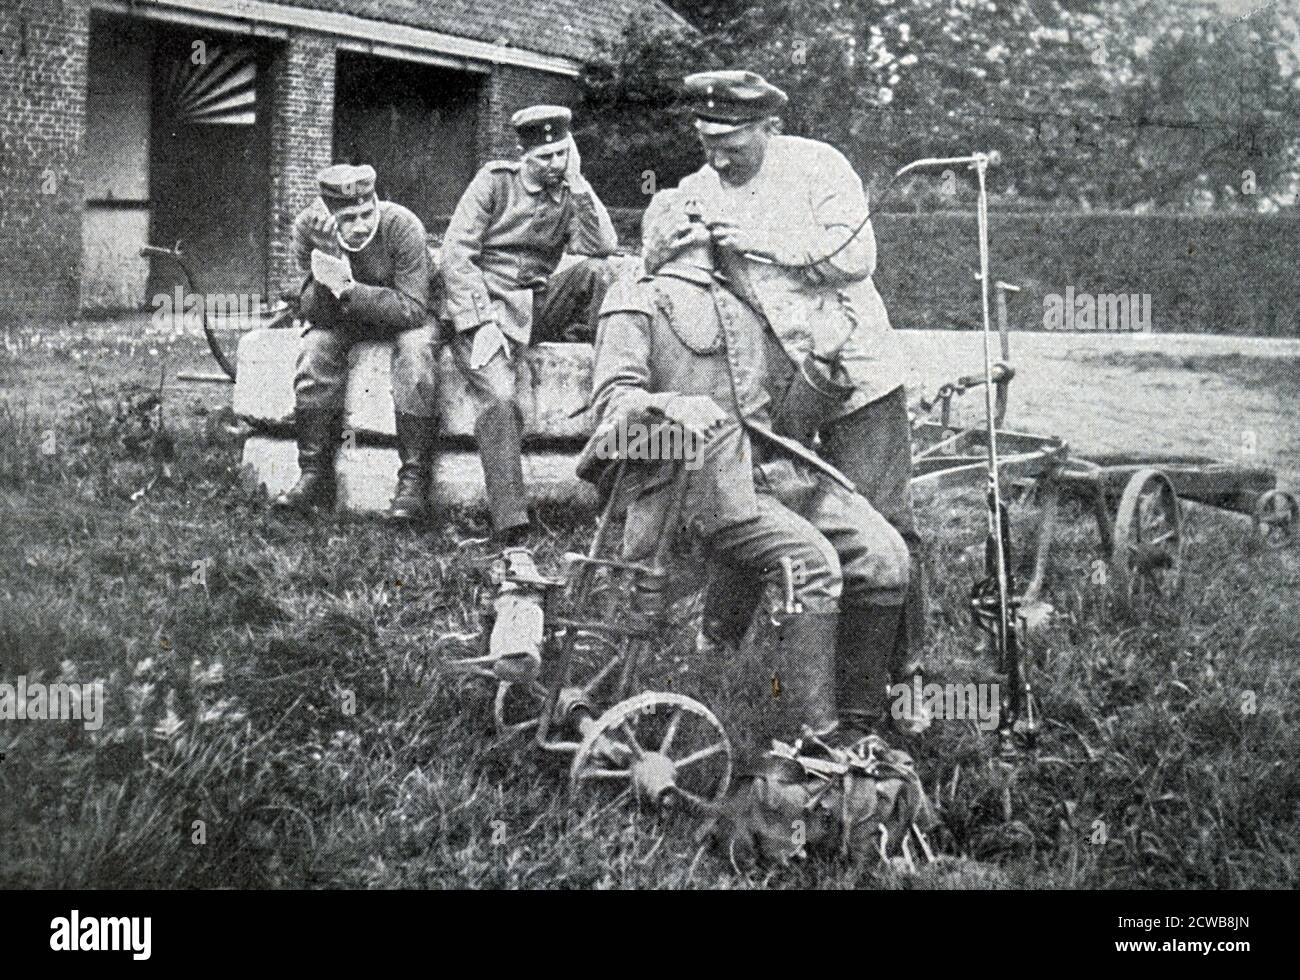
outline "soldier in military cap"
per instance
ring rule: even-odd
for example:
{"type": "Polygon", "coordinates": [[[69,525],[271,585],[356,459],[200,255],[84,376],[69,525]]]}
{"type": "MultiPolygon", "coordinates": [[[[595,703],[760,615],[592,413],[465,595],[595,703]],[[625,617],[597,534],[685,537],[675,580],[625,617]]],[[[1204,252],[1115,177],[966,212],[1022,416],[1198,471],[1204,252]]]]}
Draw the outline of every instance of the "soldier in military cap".
{"type": "Polygon", "coordinates": [[[541,105],[517,111],[511,119],[519,140],[519,160],[489,162],[474,178],[458,204],[446,235],[440,260],[445,286],[445,317],[455,332],[451,341],[454,358],[477,404],[476,432],[494,531],[506,543],[520,540],[529,525],[521,463],[522,399],[528,396],[531,387],[521,349],[534,341],[557,339],[565,329],[578,322],[593,326],[611,276],[605,258],[615,251],[618,239],[607,211],[581,173],[578,150],[570,134],[571,111],[566,107],[541,105]],[[556,274],[558,264],[565,251],[589,257],[556,274]]]}
{"type": "Polygon", "coordinates": [[[385,339],[393,341],[391,372],[400,465],[398,488],[389,514],[396,519],[413,520],[425,517],[435,433],[436,326],[428,320],[430,261],[424,227],[418,216],[397,203],[379,200],[375,192],[376,173],[372,167],[340,164],[323,169],[318,176],[319,197],[295,218],[292,235],[294,253],[303,272],[309,274],[299,300],[304,329],[295,382],[295,420],[301,476],[296,485],[276,500],[278,506],[301,510],[332,502],[334,491],[333,463],[342,418],[350,345],[363,339],[385,339]]]}
{"type": "MultiPolygon", "coordinates": [[[[580,476],[597,479],[618,427],[667,419],[686,429],[699,453],[687,468],[681,523],[697,532],[714,564],[740,570],[795,598],[779,612],[777,639],[782,702],[796,706],[795,723],[825,736],[839,728],[848,742],[868,732],[883,716],[885,690],[868,687],[863,661],[875,648],[891,649],[907,584],[909,555],[901,538],[836,469],[798,442],[775,432],[770,421],[767,352],[780,350],[769,325],[715,273],[709,229],[692,218],[687,196],[677,189],[656,194],[643,219],[644,276],[634,282],[622,277],[610,292],[602,312],[594,363],[593,408],[600,422],[577,467],[580,476]],[[849,617],[858,629],[857,643],[837,649],[837,625],[849,617]]],[[[636,464],[624,534],[624,558],[644,561],[670,495],[662,463],[636,464]]]]}
{"type": "MultiPolygon", "coordinates": [[[[906,408],[901,356],[883,303],[871,279],[876,263],[876,245],[862,182],[844,156],[826,143],[781,134],[779,114],[787,95],[752,71],[712,71],[687,76],[684,86],[707,163],[681,182],[680,188],[699,201],[730,281],[769,319],[788,357],[771,364],[791,404],[809,405],[792,394],[804,365],[819,365],[844,384],[844,396],[832,409],[821,403],[822,418],[795,417],[774,409],[776,427],[809,441],[819,433],[821,452],[847,476],[908,543],[912,562],[911,584],[899,646],[887,662],[873,664],[873,674],[909,677],[918,669],[926,616],[920,539],[915,526],[911,492],[910,424],[906,408]]],[[[745,605],[728,599],[753,592],[741,583],[718,583],[710,591],[707,619],[716,639],[733,643],[748,621],[745,605]]],[[[852,615],[842,618],[843,641],[849,644],[860,627],[852,615]]]]}

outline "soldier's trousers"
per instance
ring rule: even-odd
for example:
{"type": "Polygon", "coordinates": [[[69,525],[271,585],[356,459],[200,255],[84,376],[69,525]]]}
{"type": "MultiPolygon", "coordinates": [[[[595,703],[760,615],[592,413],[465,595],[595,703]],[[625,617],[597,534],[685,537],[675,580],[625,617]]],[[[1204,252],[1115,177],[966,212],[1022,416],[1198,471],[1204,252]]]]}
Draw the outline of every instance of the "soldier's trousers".
{"type": "MultiPolygon", "coordinates": [[[[451,340],[453,358],[476,405],[475,430],[493,528],[499,534],[528,524],[527,499],[522,470],[522,442],[525,420],[533,415],[531,372],[522,351],[513,345],[509,359],[498,353],[478,369],[469,367],[475,330],[466,330],[451,340]]],[[[592,329],[612,278],[608,263],[598,259],[584,259],[551,277],[546,288],[535,293],[532,341],[562,340],[576,321],[585,321],[592,329]]]]}
{"type": "MultiPolygon", "coordinates": [[[[921,540],[916,528],[911,487],[911,432],[903,386],[833,423],[822,432],[822,453],[853,482],[874,511],[899,534],[908,548],[910,568],[903,620],[889,670],[895,678],[907,677],[919,671],[924,648],[928,599],[921,540]]],[[[754,589],[752,574],[747,577],[746,570],[720,565],[711,577],[706,600],[707,630],[727,640],[733,640],[746,629],[752,614],[754,589]]]]}
{"type": "Polygon", "coordinates": [[[783,589],[790,575],[795,600],[807,612],[836,612],[840,607],[901,606],[906,596],[909,565],[906,542],[864,499],[823,476],[790,494],[781,480],[767,480],[773,464],[754,468],[754,484],[758,494],[759,516],[717,531],[707,540],[708,550],[725,578],[764,582],[783,589]],[[789,569],[783,567],[783,558],[789,559],[789,569]]]}
{"type": "Polygon", "coordinates": [[[718,564],[783,589],[790,575],[794,599],[806,613],[836,612],[843,607],[901,606],[907,591],[909,571],[908,550],[901,536],[861,497],[822,477],[809,495],[789,506],[759,485],[759,516],[717,531],[708,541],[709,554],[718,564]],[[783,567],[782,558],[789,559],[789,567],[783,567]]]}
{"type": "Polygon", "coordinates": [[[329,324],[308,321],[302,333],[302,345],[297,363],[294,387],[297,408],[340,415],[343,409],[348,369],[348,354],[353,344],[365,340],[391,341],[392,345],[391,364],[391,383],[396,413],[431,419],[436,413],[436,327],[426,326],[398,332],[376,328],[369,324],[333,318],[329,324]]]}
{"type": "Polygon", "coordinates": [[[890,669],[895,679],[908,677],[920,670],[926,634],[928,594],[921,540],[916,527],[911,486],[912,466],[910,421],[907,410],[905,388],[901,387],[834,422],[822,432],[823,451],[827,459],[850,479],[870,504],[901,535],[910,553],[910,582],[898,644],[890,669]]]}

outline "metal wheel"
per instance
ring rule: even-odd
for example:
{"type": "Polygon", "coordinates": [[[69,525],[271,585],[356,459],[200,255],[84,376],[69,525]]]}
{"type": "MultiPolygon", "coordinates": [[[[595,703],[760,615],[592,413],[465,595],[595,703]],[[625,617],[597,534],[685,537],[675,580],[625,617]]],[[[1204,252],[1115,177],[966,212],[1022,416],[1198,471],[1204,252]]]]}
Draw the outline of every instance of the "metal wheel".
{"type": "MultiPolygon", "coordinates": [[[[597,695],[623,661],[622,650],[607,638],[581,630],[575,638],[575,647],[569,675],[562,683],[562,694],[557,708],[566,709],[578,703],[598,704],[597,695]]],[[[547,684],[534,680],[530,684],[501,682],[497,686],[493,708],[494,723],[498,736],[504,739],[536,730],[548,692],[547,684]]]]}
{"type": "Polygon", "coordinates": [[[670,808],[679,798],[699,808],[721,800],[729,787],[733,763],[733,750],[721,723],[706,706],[689,697],[671,693],[646,692],[616,704],[597,719],[588,730],[571,766],[570,789],[575,794],[600,783],[633,790],[641,801],[670,808]]]}
{"type": "Polygon", "coordinates": [[[1294,494],[1283,490],[1270,490],[1260,495],[1255,506],[1256,527],[1262,541],[1269,548],[1280,548],[1292,542],[1295,538],[1300,519],[1300,502],[1294,494]]]}
{"type": "Polygon", "coordinates": [[[1155,597],[1175,598],[1181,585],[1183,536],[1179,502],[1173,486],[1167,476],[1155,469],[1143,469],[1134,474],[1127,483],[1121,498],[1114,526],[1111,567],[1115,595],[1121,607],[1130,612],[1139,609],[1145,601],[1155,597]]]}

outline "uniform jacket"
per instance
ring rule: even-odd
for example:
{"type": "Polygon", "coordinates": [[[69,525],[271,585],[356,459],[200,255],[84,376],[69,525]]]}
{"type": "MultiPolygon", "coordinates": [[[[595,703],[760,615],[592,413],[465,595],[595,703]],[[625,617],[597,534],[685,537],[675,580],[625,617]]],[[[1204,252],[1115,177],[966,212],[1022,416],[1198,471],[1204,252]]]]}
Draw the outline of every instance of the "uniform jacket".
{"type": "MultiPolygon", "coordinates": [[[[896,389],[903,381],[903,365],[884,305],[871,279],[876,263],[875,236],[869,223],[853,241],[829,259],[805,269],[788,269],[736,256],[726,257],[725,270],[740,292],[761,307],[796,365],[811,348],[817,334],[816,350],[823,355],[847,338],[841,350],[841,362],[856,390],[840,411],[845,414],[896,389]]],[[[829,254],[843,243],[868,213],[863,184],[845,157],[828,144],[797,137],[778,135],[771,137],[760,172],[739,188],[725,185],[709,164],[682,180],[679,188],[699,200],[707,215],[724,217],[740,228],[758,237],[781,263],[801,263],[829,254]]]]}
{"type": "Polygon", "coordinates": [[[479,171],[459,201],[442,246],[441,262],[445,288],[445,316],[460,334],[494,319],[508,338],[524,345],[529,341],[532,323],[533,290],[543,286],[555,271],[564,252],[599,257],[611,255],[617,247],[617,237],[607,211],[593,191],[573,193],[566,182],[553,190],[530,185],[519,161],[491,162],[479,171]]]}
{"type": "Polygon", "coordinates": [[[429,300],[430,262],[424,226],[418,217],[405,207],[390,201],[379,201],[378,229],[370,241],[360,252],[344,251],[333,234],[324,235],[314,230],[312,220],[329,211],[322,199],[318,199],[296,217],[291,238],[299,267],[309,276],[302,295],[302,313],[310,321],[314,310],[320,304],[333,304],[335,300],[316,296],[317,289],[327,292],[310,278],[311,254],[314,248],[335,256],[347,257],[356,284],[337,304],[338,311],[354,322],[394,331],[402,331],[424,326],[429,300]]]}
{"type": "MultiPolygon", "coordinates": [[[[703,465],[688,471],[683,520],[705,536],[723,527],[758,516],[756,492],[770,492],[798,509],[791,497],[815,488],[815,470],[853,489],[849,480],[800,444],[772,431],[768,411],[766,327],[761,317],[728,289],[724,281],[701,271],[669,266],[655,276],[619,280],[605,303],[597,336],[591,404],[599,425],[578,460],[578,474],[597,482],[611,458],[611,435],[621,423],[662,421],[665,404],[675,395],[707,395],[729,415],[729,422],[703,446],[703,465]]],[[[635,494],[671,479],[672,465],[637,466],[631,476],[635,494]]]]}

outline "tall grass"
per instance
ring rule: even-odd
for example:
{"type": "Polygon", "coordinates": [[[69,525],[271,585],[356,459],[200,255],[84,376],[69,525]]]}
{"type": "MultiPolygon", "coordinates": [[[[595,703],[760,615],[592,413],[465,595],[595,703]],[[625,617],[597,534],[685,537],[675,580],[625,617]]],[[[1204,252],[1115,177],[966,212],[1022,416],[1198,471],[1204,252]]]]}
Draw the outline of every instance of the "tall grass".
{"type": "MultiPolygon", "coordinates": [[[[488,689],[439,675],[429,656],[437,636],[474,629],[483,604],[484,516],[448,512],[430,533],[399,533],[376,522],[342,518],[305,524],[271,514],[238,478],[238,435],[183,406],[150,404],[148,388],[124,385],[88,396],[59,419],[0,410],[0,677],[105,681],[105,726],[93,733],[75,723],[0,722],[0,884],[11,886],[478,887],[916,887],[937,882],[873,877],[843,863],[814,862],[746,877],[696,843],[692,821],[567,796],[565,763],[493,736],[488,689]]],[[[1187,585],[1178,608],[1125,619],[1091,575],[1097,540],[1086,513],[1065,508],[1049,594],[1057,614],[1033,639],[1045,726],[1038,758],[1011,769],[995,760],[991,741],[969,722],[941,721],[911,749],[945,823],[936,841],[945,852],[982,862],[978,870],[937,884],[971,886],[1199,888],[1296,887],[1300,796],[1300,580],[1295,553],[1254,548],[1248,520],[1198,508],[1188,509],[1187,585]]],[[[968,682],[992,677],[965,611],[983,525],[976,493],[922,502],[933,588],[931,677],[968,682]]],[[[694,694],[716,708],[737,744],[754,744],[753,716],[771,681],[757,654],[703,664],[692,652],[696,603],[675,604],[663,649],[648,667],[647,684],[694,694]]],[[[592,516],[543,509],[545,568],[589,540],[592,516]]],[[[1015,509],[1016,540],[1028,542],[1038,515],[1028,504],[1015,509]]]]}

